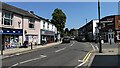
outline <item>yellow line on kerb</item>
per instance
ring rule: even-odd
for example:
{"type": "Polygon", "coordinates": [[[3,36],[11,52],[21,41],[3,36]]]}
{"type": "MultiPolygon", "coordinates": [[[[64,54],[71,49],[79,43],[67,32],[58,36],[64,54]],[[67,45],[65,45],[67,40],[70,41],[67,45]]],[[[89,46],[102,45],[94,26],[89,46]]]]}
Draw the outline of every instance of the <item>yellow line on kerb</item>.
{"type": "Polygon", "coordinates": [[[85,57],[83,59],[84,62],[88,60],[91,55],[93,51],[94,50],[90,51],[85,55],[85,57]]]}

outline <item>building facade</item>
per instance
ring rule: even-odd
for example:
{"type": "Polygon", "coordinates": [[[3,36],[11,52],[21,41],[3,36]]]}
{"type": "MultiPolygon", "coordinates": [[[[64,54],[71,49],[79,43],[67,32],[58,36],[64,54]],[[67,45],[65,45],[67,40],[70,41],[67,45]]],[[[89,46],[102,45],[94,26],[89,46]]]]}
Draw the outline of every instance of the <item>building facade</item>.
{"type": "Polygon", "coordinates": [[[104,17],[101,19],[101,29],[102,33],[101,31],[102,37],[102,38],[104,41],[105,42],[114,43],[115,42],[119,42],[120,40],[120,16],[118,15],[112,15],[104,17]]]}
{"type": "Polygon", "coordinates": [[[92,20],[80,28],[78,30],[78,36],[82,39],[84,39],[84,41],[95,41],[95,37],[96,33],[95,35],[95,29],[97,25],[95,24],[99,22],[100,21],[93,19],[95,20],[92,20]]]}
{"type": "Polygon", "coordinates": [[[40,39],[37,37],[41,36],[39,35],[40,31],[39,32],[40,26],[40,19],[35,16],[31,13],[25,10],[9,5],[5,3],[0,3],[2,4],[2,8],[0,10],[0,38],[2,38],[2,42],[1,45],[5,47],[3,48],[10,48],[19,47],[23,45],[24,41],[28,41],[28,46],[31,41],[34,45],[36,42],[36,44],[40,43],[40,39]]]}
{"type": "Polygon", "coordinates": [[[32,42],[33,45],[40,44],[41,44],[43,40],[46,40],[46,43],[51,43],[55,41],[57,37],[55,36],[60,36],[56,34],[58,34],[57,29],[51,22],[50,24],[50,21],[41,17],[37,15],[35,15],[33,11],[28,12],[28,11],[15,7],[11,5],[9,5],[5,3],[0,2],[2,6],[2,8],[0,8],[0,40],[1,38],[0,43],[1,41],[0,45],[4,47],[5,48],[14,48],[19,47],[24,45],[24,42],[27,42],[27,46],[31,45],[32,42]]]}
{"type": "Polygon", "coordinates": [[[45,19],[41,19],[40,24],[41,28],[40,29],[41,34],[40,32],[41,42],[42,43],[45,39],[46,41],[46,43],[51,43],[55,41],[56,40],[57,28],[55,27],[56,26],[51,23],[49,23],[51,22],[45,19]]]}

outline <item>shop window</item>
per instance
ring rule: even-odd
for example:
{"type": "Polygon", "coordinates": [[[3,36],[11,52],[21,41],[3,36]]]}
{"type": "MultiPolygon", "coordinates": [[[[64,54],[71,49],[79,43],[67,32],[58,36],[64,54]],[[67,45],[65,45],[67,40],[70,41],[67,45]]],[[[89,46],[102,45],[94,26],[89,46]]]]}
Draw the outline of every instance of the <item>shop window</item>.
{"type": "Polygon", "coordinates": [[[13,17],[11,13],[7,13],[5,11],[2,15],[2,24],[5,25],[12,25],[12,19],[13,17]]]}
{"type": "Polygon", "coordinates": [[[35,25],[35,19],[34,18],[30,18],[29,21],[29,28],[36,28],[34,27],[35,25]]]}

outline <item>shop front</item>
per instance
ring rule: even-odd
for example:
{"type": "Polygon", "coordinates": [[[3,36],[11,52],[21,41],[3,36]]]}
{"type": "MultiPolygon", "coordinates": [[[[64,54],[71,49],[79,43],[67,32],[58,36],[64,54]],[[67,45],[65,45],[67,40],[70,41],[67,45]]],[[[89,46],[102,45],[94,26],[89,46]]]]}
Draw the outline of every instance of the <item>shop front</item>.
{"type": "Polygon", "coordinates": [[[33,45],[37,45],[38,41],[38,35],[26,35],[25,38],[26,36],[26,41],[28,41],[28,46],[30,46],[32,42],[33,45]]]}
{"type": "Polygon", "coordinates": [[[44,43],[42,42],[47,43],[51,43],[55,41],[55,32],[46,30],[41,29],[41,43],[44,43]]]}
{"type": "Polygon", "coordinates": [[[10,48],[14,48],[18,47],[22,45],[22,41],[21,43],[22,39],[22,35],[23,31],[22,29],[10,29],[4,28],[0,30],[0,34],[2,35],[2,45],[4,45],[4,48],[8,48],[6,49],[10,48]]]}

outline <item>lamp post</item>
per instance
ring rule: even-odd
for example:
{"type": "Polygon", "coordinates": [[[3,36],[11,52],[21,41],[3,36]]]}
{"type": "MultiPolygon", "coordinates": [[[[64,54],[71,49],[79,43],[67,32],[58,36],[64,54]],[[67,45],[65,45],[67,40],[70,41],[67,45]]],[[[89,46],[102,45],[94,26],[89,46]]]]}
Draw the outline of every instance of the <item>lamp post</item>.
{"type": "Polygon", "coordinates": [[[99,27],[98,25],[99,29],[99,53],[102,53],[102,49],[101,36],[101,29],[100,16],[100,0],[98,0],[98,13],[99,23],[99,27]]]}

